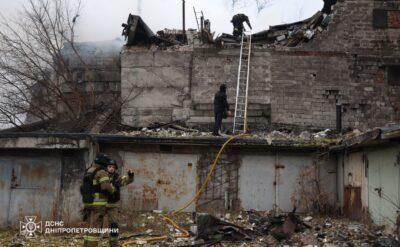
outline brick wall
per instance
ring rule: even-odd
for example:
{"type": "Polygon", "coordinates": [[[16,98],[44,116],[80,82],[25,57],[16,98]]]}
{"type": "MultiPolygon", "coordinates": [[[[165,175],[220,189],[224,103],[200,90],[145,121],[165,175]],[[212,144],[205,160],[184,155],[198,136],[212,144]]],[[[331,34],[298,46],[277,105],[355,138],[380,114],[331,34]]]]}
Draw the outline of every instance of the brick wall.
{"type": "MultiPolygon", "coordinates": [[[[183,120],[192,126],[207,125],[213,122],[213,99],[215,94],[219,89],[219,84],[226,83],[228,87],[228,100],[233,110],[234,106],[234,99],[236,87],[238,60],[238,49],[225,49],[221,50],[213,49],[200,49],[188,52],[170,51],[159,51],[153,52],[136,50],[125,48],[122,54],[122,100],[127,102],[122,108],[123,122],[135,126],[146,126],[152,122],[167,122],[175,120],[183,120]]],[[[249,93],[249,114],[252,122],[264,125],[269,124],[270,106],[270,78],[269,52],[255,52],[252,67],[252,87],[249,93]]],[[[232,118],[226,121],[229,125],[232,118]]]]}
{"type": "Polygon", "coordinates": [[[186,101],[190,96],[190,66],[192,58],[192,54],[187,52],[156,52],[142,51],[136,52],[125,49],[122,54],[122,82],[121,95],[122,99],[125,103],[122,109],[122,118],[124,123],[136,126],[146,126],[153,122],[169,122],[173,120],[174,115],[178,115],[182,118],[187,118],[189,107],[186,101]]]}
{"type": "MultiPolygon", "coordinates": [[[[394,75],[393,66],[400,65],[400,31],[398,24],[400,1],[356,0],[342,0],[335,5],[331,23],[325,31],[309,42],[293,48],[281,47],[273,49],[263,49],[254,47],[251,62],[249,102],[249,120],[254,129],[281,125],[315,129],[336,128],[336,105],[341,105],[343,126],[364,129],[383,125],[392,121],[400,121],[400,83],[387,77],[394,75]],[[383,16],[376,16],[377,10],[383,16]],[[392,72],[388,73],[390,67],[392,72]]],[[[204,48],[186,52],[178,51],[136,51],[127,47],[122,56],[122,77],[123,95],[133,87],[139,95],[144,90],[146,96],[139,96],[123,110],[125,114],[124,122],[138,126],[146,125],[145,121],[132,120],[146,116],[146,121],[182,119],[191,125],[202,124],[211,124],[213,120],[212,104],[213,96],[222,82],[228,83],[228,97],[233,107],[235,93],[238,59],[238,49],[218,49],[204,48]],[[168,85],[158,85],[159,77],[166,78],[168,85]],[[148,103],[148,99],[154,100],[153,105],[148,103]]],[[[229,118],[226,122],[231,126],[229,118]]]]}

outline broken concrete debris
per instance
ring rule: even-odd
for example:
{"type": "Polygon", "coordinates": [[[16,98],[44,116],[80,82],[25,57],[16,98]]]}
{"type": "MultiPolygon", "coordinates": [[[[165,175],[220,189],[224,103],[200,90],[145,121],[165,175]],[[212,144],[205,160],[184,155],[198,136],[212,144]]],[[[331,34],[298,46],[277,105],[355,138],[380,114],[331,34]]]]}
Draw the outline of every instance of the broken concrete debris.
{"type": "MultiPolygon", "coordinates": [[[[302,145],[313,144],[327,147],[331,146],[337,148],[341,145],[350,146],[361,143],[368,140],[379,139],[381,132],[377,127],[376,129],[370,130],[363,132],[357,129],[351,130],[342,134],[330,129],[326,129],[318,132],[304,131],[300,132],[296,131],[283,129],[268,131],[269,130],[262,131],[260,130],[249,133],[245,139],[250,139],[256,141],[266,141],[270,145],[274,143],[283,142],[289,145],[302,145]]],[[[133,130],[117,132],[116,135],[138,137],[176,138],[225,138],[229,137],[231,133],[224,134],[220,137],[216,137],[212,135],[212,132],[193,128],[190,128],[179,122],[173,122],[169,123],[154,123],[146,127],[139,130],[133,130]]]]}
{"type": "Polygon", "coordinates": [[[253,230],[243,228],[231,223],[224,221],[213,216],[209,214],[199,214],[196,221],[198,229],[198,233],[197,237],[201,239],[207,240],[220,240],[218,241],[225,240],[235,241],[242,240],[252,240],[253,230]]]}
{"type": "MultiPolygon", "coordinates": [[[[354,222],[339,218],[330,218],[318,216],[300,215],[292,213],[286,214],[275,214],[271,211],[247,211],[233,212],[223,215],[212,216],[205,213],[198,213],[193,222],[193,213],[185,213],[176,217],[176,222],[187,230],[197,228],[197,235],[194,230],[189,238],[173,238],[172,235],[178,231],[160,219],[160,211],[155,212],[137,213],[134,217],[135,221],[128,225],[123,225],[120,240],[124,242],[130,240],[138,238],[155,237],[163,235],[171,235],[168,239],[161,242],[148,242],[143,240],[138,242],[138,246],[261,246],[323,246],[327,247],[336,246],[358,246],[395,247],[400,245],[398,239],[381,231],[381,228],[354,222]],[[126,230],[133,226],[133,231],[126,230]]],[[[17,231],[0,231],[0,246],[69,246],[81,246],[83,242],[83,237],[79,235],[74,236],[68,235],[52,235],[38,234],[37,238],[28,241],[17,231]]],[[[106,247],[108,239],[104,237],[102,243],[106,247]]]]}
{"type": "MultiPolygon", "coordinates": [[[[194,225],[192,221],[190,227],[187,224],[193,216],[189,214],[182,215],[180,218],[182,225],[186,224],[188,229],[192,229],[195,225],[197,229],[197,235],[193,234],[189,239],[171,239],[163,242],[161,246],[211,246],[217,244],[221,246],[327,246],[380,246],[384,247],[393,246],[399,246],[399,242],[396,237],[383,233],[380,228],[372,225],[357,223],[341,218],[330,218],[318,216],[301,215],[293,213],[283,214],[275,214],[271,211],[258,212],[256,211],[243,211],[228,213],[223,216],[219,215],[215,216],[205,213],[198,213],[194,225]]],[[[157,221],[157,216],[156,219],[152,219],[145,225],[152,225],[153,221],[157,221]]],[[[172,234],[175,230],[171,228],[169,230],[172,234]]]]}
{"type": "Polygon", "coordinates": [[[203,24],[201,30],[190,29],[186,31],[179,29],[166,29],[158,31],[156,34],[150,29],[140,16],[129,14],[127,22],[122,24],[123,30],[121,35],[125,36],[127,46],[133,46],[154,45],[165,48],[177,45],[181,46],[192,45],[192,46],[201,44],[214,43],[213,38],[214,34],[210,30],[210,20],[203,20],[204,26],[203,24]]]}
{"type": "Polygon", "coordinates": [[[374,247],[398,247],[400,246],[400,242],[393,237],[383,237],[374,241],[373,246],[374,247]]]}
{"type": "Polygon", "coordinates": [[[303,221],[308,222],[309,222],[314,218],[312,216],[308,216],[304,218],[303,221]]]}
{"type": "MultiPolygon", "coordinates": [[[[143,128],[139,130],[128,131],[124,131],[116,133],[117,135],[130,136],[136,136],[168,138],[198,138],[200,137],[225,138],[230,136],[226,134],[222,134],[221,137],[216,137],[212,135],[212,132],[198,130],[190,128],[180,126],[176,124],[170,124],[166,125],[160,126],[156,128],[148,127],[143,128]]],[[[262,141],[264,140],[271,144],[274,141],[292,141],[302,143],[313,143],[317,142],[322,143],[334,143],[338,140],[336,135],[332,134],[327,134],[332,130],[320,132],[312,134],[307,131],[301,132],[299,135],[293,132],[283,131],[279,131],[275,130],[270,132],[266,131],[258,131],[250,134],[248,138],[262,141]]]]}
{"type": "MultiPolygon", "coordinates": [[[[208,25],[204,27],[200,30],[190,29],[186,31],[174,29],[164,29],[154,33],[147,25],[140,16],[130,14],[126,23],[122,24],[123,30],[122,35],[126,37],[126,46],[155,45],[165,49],[176,46],[173,50],[181,50],[179,46],[188,47],[185,49],[190,49],[190,47],[208,44],[214,44],[219,47],[232,44],[239,44],[240,40],[232,35],[224,33],[214,39],[214,33],[212,33],[209,27],[209,20],[204,20],[208,25]]],[[[315,15],[305,20],[293,23],[268,27],[270,28],[252,35],[252,43],[267,46],[273,46],[277,45],[286,46],[296,46],[302,42],[306,42],[312,39],[319,33],[323,31],[329,24],[331,20],[331,15],[318,11],[315,15]]]]}
{"type": "MultiPolygon", "coordinates": [[[[331,15],[328,15],[319,11],[314,15],[310,18],[299,22],[287,24],[282,25],[272,26],[267,30],[256,33],[252,35],[252,42],[256,44],[261,44],[266,45],[271,47],[276,45],[285,46],[296,46],[302,42],[307,42],[315,37],[319,33],[323,31],[329,24],[331,20],[331,15]]],[[[234,43],[240,42],[234,36],[227,34],[223,34],[214,41],[221,46],[225,44],[234,43]]]]}

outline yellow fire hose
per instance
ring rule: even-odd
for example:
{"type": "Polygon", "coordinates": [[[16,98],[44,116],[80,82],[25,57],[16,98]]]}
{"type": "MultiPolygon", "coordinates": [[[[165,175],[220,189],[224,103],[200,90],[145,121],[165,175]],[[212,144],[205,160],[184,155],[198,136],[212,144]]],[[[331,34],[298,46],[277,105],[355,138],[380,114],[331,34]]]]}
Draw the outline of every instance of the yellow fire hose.
{"type": "MultiPolygon", "coordinates": [[[[198,200],[200,196],[208,184],[217,166],[219,159],[227,145],[236,139],[241,137],[248,136],[248,134],[241,134],[234,136],[230,137],[223,145],[219,151],[209,172],[204,182],[196,193],[194,197],[183,206],[176,210],[172,211],[171,216],[173,216],[181,212],[198,200]]],[[[166,240],[169,236],[160,236],[157,237],[140,238],[122,243],[122,247],[126,247],[131,244],[135,244],[166,240]]],[[[190,233],[181,227],[174,221],[166,215],[160,215],[163,219],[177,229],[183,233],[173,235],[174,238],[186,238],[190,237],[190,233]]]]}

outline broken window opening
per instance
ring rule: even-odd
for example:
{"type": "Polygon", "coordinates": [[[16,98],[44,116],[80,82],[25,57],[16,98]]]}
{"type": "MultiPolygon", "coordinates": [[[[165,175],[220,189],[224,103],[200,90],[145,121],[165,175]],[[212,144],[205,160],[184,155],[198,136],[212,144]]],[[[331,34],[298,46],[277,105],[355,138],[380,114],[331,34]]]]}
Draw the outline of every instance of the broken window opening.
{"type": "Polygon", "coordinates": [[[395,86],[400,86],[400,65],[395,65],[391,66],[388,66],[387,69],[387,79],[388,85],[395,86]]]}

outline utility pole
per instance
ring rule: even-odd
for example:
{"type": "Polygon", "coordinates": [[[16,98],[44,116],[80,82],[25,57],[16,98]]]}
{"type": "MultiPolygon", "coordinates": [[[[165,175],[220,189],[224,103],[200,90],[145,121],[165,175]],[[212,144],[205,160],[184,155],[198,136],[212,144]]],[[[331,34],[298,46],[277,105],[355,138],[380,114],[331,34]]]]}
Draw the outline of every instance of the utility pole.
{"type": "Polygon", "coordinates": [[[185,21],[185,0],[182,0],[182,22],[183,28],[182,26],[183,33],[183,37],[186,42],[186,36],[185,21]]]}

